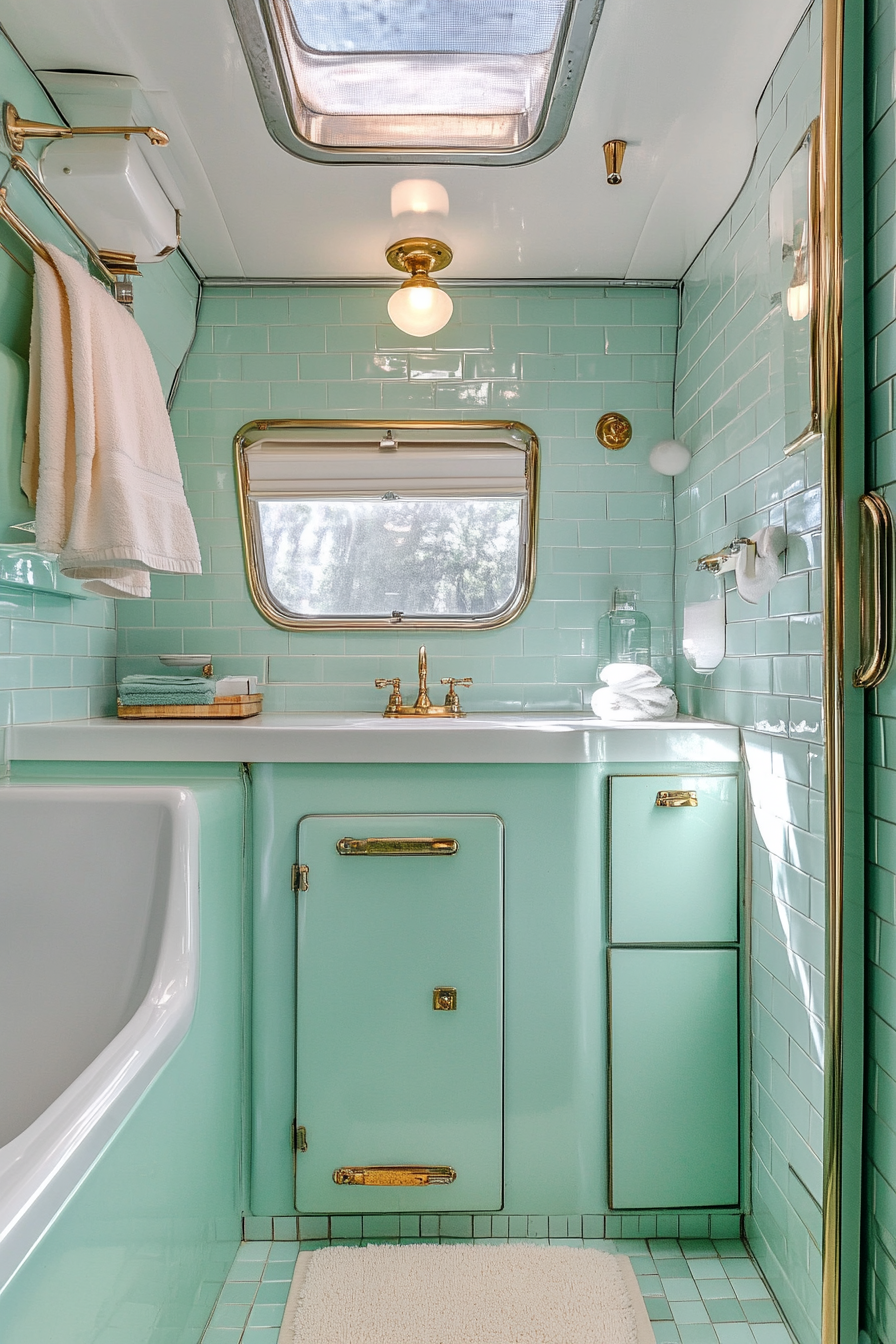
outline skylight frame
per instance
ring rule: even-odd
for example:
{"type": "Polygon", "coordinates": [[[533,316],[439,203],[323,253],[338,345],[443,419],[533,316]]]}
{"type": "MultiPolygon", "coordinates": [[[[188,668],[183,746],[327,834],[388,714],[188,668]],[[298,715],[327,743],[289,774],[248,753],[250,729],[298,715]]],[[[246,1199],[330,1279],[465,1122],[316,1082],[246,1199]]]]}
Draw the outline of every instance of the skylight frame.
{"type": "Polygon", "coordinates": [[[567,133],[605,0],[572,0],[565,27],[556,45],[544,105],[534,133],[525,144],[506,149],[438,148],[324,147],[309,140],[300,130],[300,112],[294,100],[294,82],[281,30],[289,8],[287,0],[229,0],[262,113],[272,138],[294,156],[321,163],[447,164],[510,165],[529,162],[544,156],[559,145],[567,133]]]}

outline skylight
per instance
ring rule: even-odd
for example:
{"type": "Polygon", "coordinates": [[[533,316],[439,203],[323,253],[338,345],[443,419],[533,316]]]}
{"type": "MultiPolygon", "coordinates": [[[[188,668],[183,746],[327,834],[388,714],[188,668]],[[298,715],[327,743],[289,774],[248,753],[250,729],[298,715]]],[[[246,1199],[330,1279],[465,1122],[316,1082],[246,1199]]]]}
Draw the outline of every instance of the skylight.
{"type": "Polygon", "coordinates": [[[273,137],[293,152],[316,159],[469,162],[517,162],[539,156],[555,146],[567,128],[601,7],[592,0],[230,0],[263,108],[273,137]]]}

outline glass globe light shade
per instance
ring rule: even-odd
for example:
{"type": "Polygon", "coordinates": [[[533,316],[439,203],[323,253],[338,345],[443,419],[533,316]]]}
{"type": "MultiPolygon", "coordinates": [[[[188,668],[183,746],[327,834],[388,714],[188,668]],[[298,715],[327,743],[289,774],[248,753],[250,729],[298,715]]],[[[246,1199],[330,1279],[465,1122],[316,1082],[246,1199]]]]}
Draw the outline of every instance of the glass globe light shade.
{"type": "Polygon", "coordinates": [[[661,441],[654,446],[649,455],[649,464],[654,470],[663,475],[672,476],[676,475],[685,469],[691,460],[690,450],[683,444],[675,439],[661,441]]]}
{"type": "Polygon", "coordinates": [[[429,335],[443,328],[449,320],[453,311],[453,303],[450,297],[432,280],[426,276],[419,275],[410,277],[391,297],[387,306],[390,319],[401,330],[408,334],[419,336],[429,335]]]}

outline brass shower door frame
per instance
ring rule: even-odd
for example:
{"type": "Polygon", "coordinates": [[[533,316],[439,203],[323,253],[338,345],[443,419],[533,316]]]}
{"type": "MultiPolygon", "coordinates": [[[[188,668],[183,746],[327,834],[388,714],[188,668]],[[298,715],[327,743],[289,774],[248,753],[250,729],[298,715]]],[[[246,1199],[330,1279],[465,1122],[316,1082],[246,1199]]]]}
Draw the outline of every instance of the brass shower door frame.
{"type": "Polygon", "coordinates": [[[817,282],[816,359],[820,429],[822,434],[823,600],[822,622],[826,845],[825,849],[826,933],[823,1189],[822,1224],[821,1344],[852,1344],[857,1339],[859,1314],[864,1044],[864,694],[852,685],[852,672],[859,662],[858,500],[864,489],[865,457],[864,431],[863,102],[863,8],[858,0],[822,0],[821,102],[817,168],[817,282]]]}

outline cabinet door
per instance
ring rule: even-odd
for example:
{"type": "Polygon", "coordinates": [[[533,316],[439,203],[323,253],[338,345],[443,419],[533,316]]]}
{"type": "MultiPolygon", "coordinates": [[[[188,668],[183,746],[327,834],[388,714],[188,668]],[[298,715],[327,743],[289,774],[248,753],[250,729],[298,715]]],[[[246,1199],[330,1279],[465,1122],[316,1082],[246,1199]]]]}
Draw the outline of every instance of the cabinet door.
{"type": "Polygon", "coordinates": [[[610,1207],[646,1209],[737,1205],[739,1195],[738,955],[736,949],[678,949],[616,948],[610,951],[610,1056],[611,1078],[610,1131],[610,1207]]]}
{"type": "Polygon", "coordinates": [[[502,869],[503,825],[490,815],[382,815],[306,816],[298,825],[299,862],[308,866],[308,890],[299,894],[297,990],[297,1124],[305,1128],[307,1149],[296,1158],[296,1204],[303,1211],[372,1212],[500,1208],[502,1201],[502,869]],[[406,1185],[342,1184],[333,1179],[344,1168],[386,1167],[452,1167],[457,1177],[450,1184],[406,1185]],[[457,853],[428,855],[339,854],[336,845],[344,838],[431,837],[457,840],[457,853]],[[456,1007],[434,1007],[434,989],[456,990],[456,1007]]]}
{"type": "Polygon", "coordinates": [[[610,780],[610,941],[614,943],[659,943],[732,942],[737,940],[737,880],[738,842],[736,777],[681,777],[657,776],[613,776],[610,780]],[[696,796],[697,806],[660,806],[657,801],[660,794],[676,791],[692,791],[696,796]]]}

